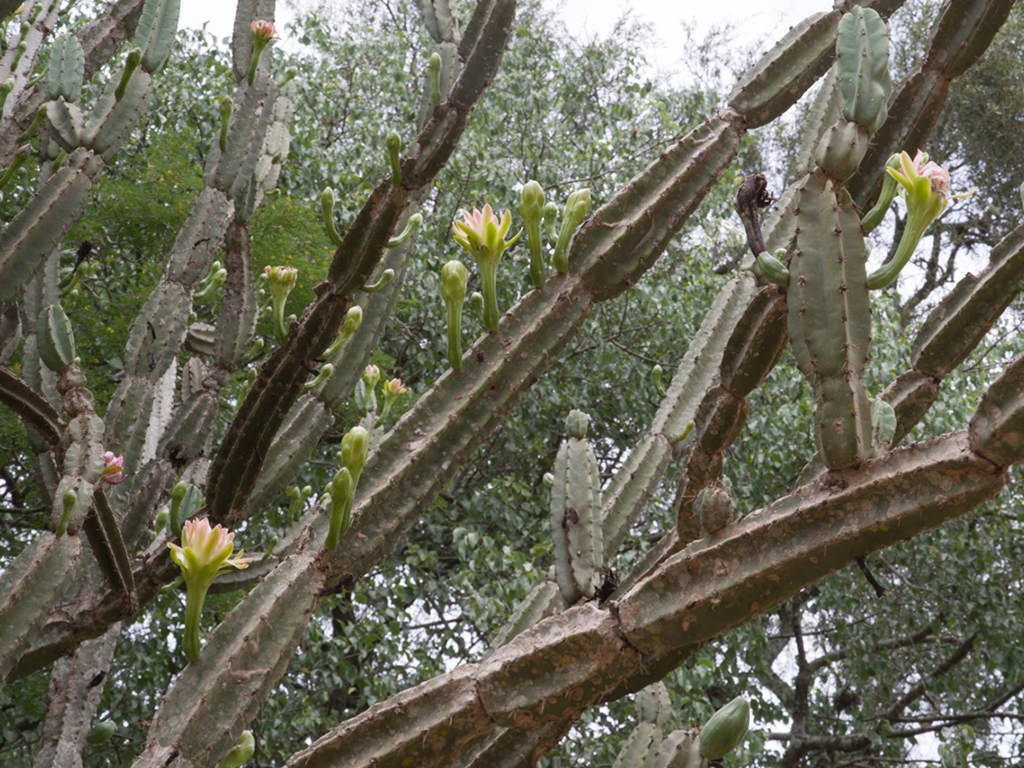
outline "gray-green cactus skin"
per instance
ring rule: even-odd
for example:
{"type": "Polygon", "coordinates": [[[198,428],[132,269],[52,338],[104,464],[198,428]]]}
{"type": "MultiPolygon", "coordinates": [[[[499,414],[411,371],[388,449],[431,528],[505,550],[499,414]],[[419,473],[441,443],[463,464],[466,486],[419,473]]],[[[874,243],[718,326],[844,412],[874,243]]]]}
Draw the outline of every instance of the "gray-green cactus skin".
{"type": "Polygon", "coordinates": [[[576,603],[581,597],[593,597],[602,580],[600,569],[603,564],[603,540],[600,512],[600,478],[596,456],[586,437],[590,417],[578,410],[572,410],[566,420],[567,437],[560,446],[552,472],[554,479],[551,492],[550,515],[551,533],[554,544],[556,576],[563,600],[568,604],[576,603]]]}
{"type": "MultiPolygon", "coordinates": [[[[860,31],[811,108],[797,165],[805,180],[783,194],[767,224],[766,249],[819,250],[819,265],[790,261],[787,291],[759,282],[751,257],[728,282],[692,341],[649,428],[597,503],[590,483],[590,542],[579,579],[567,557],[575,604],[568,605],[557,578],[541,581],[518,608],[486,658],[410,690],[340,725],[288,760],[291,766],[331,762],[450,766],[452,753],[466,754],[463,765],[521,765],[558,741],[586,705],[607,701],[653,683],[713,636],[743,619],[753,602],[766,608],[843,563],[828,546],[830,521],[842,515],[851,552],[868,552],[971,509],[1006,483],[1005,467],[1021,460],[1019,361],[987,392],[969,429],[904,450],[884,450],[860,468],[837,469],[844,491],[815,483],[715,532],[700,524],[700,495],[720,481],[726,448],[743,426],[747,397],[779,359],[796,299],[811,307],[817,299],[793,288],[800,275],[858,277],[834,270],[834,226],[844,249],[853,204],[866,211],[885,161],[898,147],[922,145],[952,80],[980,55],[1010,8],[1007,0],[955,0],[941,16],[924,62],[877,114],[878,89],[858,85],[884,81],[876,56],[877,25],[866,11],[841,20],[852,2],[799,24],[744,75],[719,112],[698,126],[581,223],[565,244],[564,265],[504,315],[498,331],[477,341],[460,370],[446,372],[383,438],[364,470],[351,527],[334,553],[323,553],[324,515],[306,510],[269,555],[230,583],[249,590],[162,699],[137,765],[215,765],[225,757],[284,672],[322,593],[361,576],[393,550],[442,488],[571,339],[595,304],[624,292],[651,265],[732,162],[745,131],[775,119],[833,64],[837,35],[849,26],[860,31]],[[610,565],[674,459],[685,461],[676,497],[677,524],[636,566],[608,601],[586,600],[595,568],[610,565]],[[786,552],[766,550],[767,530],[787,530],[786,552]],[[390,726],[400,714],[414,739],[398,739],[390,726]],[[743,563],[744,572],[721,577],[719,562],[743,563]]],[[[399,186],[383,178],[338,244],[327,283],[283,347],[271,353],[220,443],[210,443],[216,403],[250,348],[257,307],[248,261],[248,221],[286,153],[290,107],[270,76],[272,56],[264,54],[252,83],[247,82],[252,19],[273,17],[271,2],[243,0],[236,20],[233,69],[237,80],[223,141],[213,141],[198,202],[167,254],[165,274],[129,332],[123,379],[102,424],[88,409],[86,381],[38,366],[20,378],[0,377],[0,394],[36,428],[39,456],[51,458],[47,491],[62,534],[44,532],[0,577],[0,673],[18,678],[63,655],[74,662],[54,676],[54,688],[73,690],[86,665],[72,651],[83,635],[105,639],[170,581],[165,535],[152,536],[152,518],[179,479],[202,490],[212,522],[234,526],[272,503],[315,449],[329,414],[348,392],[379,337],[401,283],[407,244],[389,249],[456,145],[464,118],[496,71],[515,9],[511,0],[478,3],[461,36],[444,3],[424,4],[424,20],[438,47],[438,82],[423,93],[421,131],[398,162],[399,186]],[[208,328],[189,323],[193,295],[222,246],[227,273],[222,312],[208,328]],[[330,379],[307,392],[304,366],[329,347],[354,302],[363,307],[364,323],[343,348],[330,379]],[[126,481],[107,493],[111,515],[100,518],[93,452],[110,444],[126,454],[126,481]],[[102,571],[83,555],[80,534],[95,511],[98,542],[119,526],[130,564],[113,548],[102,571]],[[391,267],[397,276],[378,293],[361,293],[372,275],[391,267]],[[189,337],[196,341],[175,394],[178,360],[189,337]]],[[[59,75],[56,98],[30,85],[25,71],[56,21],[58,2],[46,3],[20,57],[0,56],[0,82],[15,78],[2,109],[24,133],[44,103],[42,173],[35,196],[0,235],[0,303],[26,289],[21,334],[36,349],[40,309],[56,303],[50,255],[90,193],[93,181],[144,110],[151,78],[165,59],[175,2],[123,3],[138,12],[138,68],[118,70],[88,114],[73,101],[73,76],[59,75]]],[[[926,410],[941,378],[970,351],[1014,295],[1024,237],[1019,229],[995,249],[989,270],[961,284],[934,313],[916,342],[912,368],[881,395],[895,414],[894,445],[926,410]]],[[[893,425],[887,411],[872,425],[866,394],[846,383],[822,393],[856,429],[855,447],[828,448],[838,464],[865,459],[893,425]]],[[[101,41],[124,35],[122,20],[106,20],[80,36],[86,79],[102,64],[101,41]]],[[[693,731],[668,732],[648,757],[668,766],[697,742],[693,731]]],[[[864,299],[856,299],[854,319],[829,326],[840,339],[863,340],[864,299]]],[[[834,353],[834,338],[814,340],[803,318],[801,344],[811,362],[834,353]]],[[[4,138],[0,153],[8,162],[23,143],[4,138]]],[[[859,377],[861,350],[840,352],[859,377]]],[[[642,721],[667,731],[649,706],[642,721]]],[[[898,2],[865,3],[889,13],[898,2]]]]}

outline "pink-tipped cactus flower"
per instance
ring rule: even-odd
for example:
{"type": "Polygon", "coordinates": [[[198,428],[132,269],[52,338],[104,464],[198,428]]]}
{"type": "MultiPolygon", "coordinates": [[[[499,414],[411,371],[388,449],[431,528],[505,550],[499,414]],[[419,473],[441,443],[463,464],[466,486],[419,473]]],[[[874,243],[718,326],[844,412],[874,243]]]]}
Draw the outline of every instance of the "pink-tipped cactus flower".
{"type": "Polygon", "coordinates": [[[271,41],[280,39],[276,34],[275,26],[272,22],[264,20],[252,20],[250,27],[252,35],[255,41],[260,41],[265,45],[271,41]]]}
{"type": "Polygon", "coordinates": [[[200,651],[199,622],[206,593],[217,576],[230,568],[245,569],[252,559],[239,556],[232,558],[234,533],[218,525],[211,527],[206,517],[186,521],[182,530],[181,545],[167,543],[171,550],[170,557],[181,569],[187,590],[185,635],[183,645],[186,656],[193,661],[198,659],[200,651]]]}
{"type": "MultiPolygon", "coordinates": [[[[908,261],[927,228],[946,208],[950,199],[950,180],[948,171],[936,163],[928,160],[928,155],[919,150],[913,159],[905,151],[891,157],[885,169],[886,173],[901,186],[900,193],[905,201],[907,209],[907,220],[894,257],[867,276],[867,288],[878,289],[891,283],[908,261]]],[[[875,208],[880,212],[887,208],[895,193],[892,187],[887,194],[883,188],[883,194],[875,208]]],[[[874,226],[878,220],[877,216],[870,226],[874,226]]]]}
{"type": "Polygon", "coordinates": [[[255,74],[262,54],[271,41],[280,39],[276,34],[276,29],[271,21],[263,20],[253,20],[250,26],[253,42],[252,53],[248,75],[248,81],[250,85],[254,82],[255,74]]]}
{"type": "Polygon", "coordinates": [[[499,317],[496,294],[496,279],[497,265],[502,253],[512,245],[521,235],[522,231],[506,242],[505,237],[511,226],[511,216],[509,211],[505,210],[500,217],[496,216],[490,205],[486,204],[482,211],[474,208],[472,213],[465,210],[460,211],[461,219],[453,222],[453,232],[455,241],[472,253],[477,259],[481,275],[481,284],[484,301],[484,325],[490,331],[498,331],[499,317]]]}
{"type": "Polygon", "coordinates": [[[456,220],[453,224],[453,232],[456,241],[476,256],[480,256],[480,251],[485,249],[496,258],[516,240],[506,242],[504,238],[511,226],[511,216],[509,211],[505,209],[499,220],[489,204],[485,204],[483,210],[473,209],[472,213],[465,210],[460,211],[463,220],[456,220]]]}
{"type": "Polygon", "coordinates": [[[104,464],[104,469],[102,470],[101,477],[107,484],[116,485],[122,483],[124,479],[124,455],[116,455],[111,451],[106,451],[103,456],[104,464]]]}
{"type": "Polygon", "coordinates": [[[929,224],[946,208],[950,195],[950,181],[948,172],[936,163],[928,160],[928,155],[919,150],[912,161],[907,152],[900,153],[900,169],[886,168],[887,172],[903,187],[903,195],[907,203],[908,214],[917,214],[927,219],[925,227],[929,224]]]}

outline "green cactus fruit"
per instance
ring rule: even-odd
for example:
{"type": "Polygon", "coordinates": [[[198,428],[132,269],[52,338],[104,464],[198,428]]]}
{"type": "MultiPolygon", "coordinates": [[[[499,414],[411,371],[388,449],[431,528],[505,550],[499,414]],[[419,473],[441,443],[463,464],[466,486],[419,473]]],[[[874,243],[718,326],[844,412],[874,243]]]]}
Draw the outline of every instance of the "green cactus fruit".
{"type": "Polygon", "coordinates": [[[589,416],[585,413],[576,409],[572,409],[566,419],[565,424],[567,432],[571,437],[585,439],[589,424],[589,416]]]}
{"type": "Polygon", "coordinates": [[[837,54],[836,65],[841,96],[843,116],[849,121],[857,123],[870,131],[875,130],[887,117],[887,103],[892,87],[888,69],[888,27],[874,9],[856,6],[844,15],[839,24],[836,45],[837,54]]]}
{"type": "Polygon", "coordinates": [[[76,102],[80,99],[84,69],[84,50],[75,35],[63,34],[54,41],[50,49],[50,59],[47,69],[46,85],[47,99],[54,100],[62,96],[67,102],[76,102]]]}
{"type": "Polygon", "coordinates": [[[110,740],[116,730],[115,725],[111,720],[103,720],[96,724],[89,732],[86,737],[87,743],[92,746],[98,746],[103,744],[110,740]]]}
{"type": "Polygon", "coordinates": [[[74,334],[68,317],[59,304],[46,307],[40,312],[37,322],[37,344],[39,356],[49,369],[59,373],[75,360],[76,352],[74,334]]]}
{"type": "Polygon", "coordinates": [[[136,29],[135,40],[136,44],[142,51],[141,65],[148,73],[154,73],[160,69],[169,55],[177,30],[180,7],[180,0],[146,0],[136,29]]]}
{"type": "Polygon", "coordinates": [[[844,120],[840,120],[821,136],[815,151],[815,159],[819,167],[834,179],[845,181],[853,175],[867,151],[869,144],[870,132],[856,123],[844,120]]]}
{"type": "Polygon", "coordinates": [[[706,536],[725,527],[735,519],[735,507],[732,498],[722,484],[718,483],[701,490],[694,503],[694,513],[701,533],[706,536]]]}
{"type": "Polygon", "coordinates": [[[738,696],[713,714],[700,731],[699,742],[699,750],[702,757],[709,760],[716,760],[722,758],[740,744],[747,732],[750,722],[750,706],[743,697],[738,696]]]}
{"type": "Polygon", "coordinates": [[[757,256],[755,264],[758,273],[766,280],[782,287],[787,287],[789,280],[789,271],[782,260],[786,254],[786,249],[777,249],[775,256],[764,250],[757,256]]]}

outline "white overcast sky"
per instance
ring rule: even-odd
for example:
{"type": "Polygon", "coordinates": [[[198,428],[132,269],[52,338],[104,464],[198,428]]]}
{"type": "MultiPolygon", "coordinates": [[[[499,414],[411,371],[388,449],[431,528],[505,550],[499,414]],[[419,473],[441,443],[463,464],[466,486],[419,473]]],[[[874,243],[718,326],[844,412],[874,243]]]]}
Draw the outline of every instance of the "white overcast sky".
{"type": "MultiPolygon", "coordinates": [[[[670,72],[684,70],[683,60],[686,55],[681,32],[684,23],[695,24],[698,34],[716,26],[727,25],[735,30],[734,41],[744,46],[759,42],[773,43],[784,34],[788,27],[814,12],[832,10],[832,0],[788,0],[784,3],[759,0],[548,0],[548,6],[557,9],[572,34],[582,40],[606,34],[623,15],[629,13],[635,20],[649,22],[654,26],[655,34],[648,56],[651,62],[661,70],[670,72]]],[[[207,21],[209,30],[219,37],[230,36],[235,3],[225,0],[181,0],[181,26],[198,27],[207,21]]],[[[295,16],[290,2],[278,1],[277,25],[281,27],[295,16]]],[[[344,0],[334,0],[341,5],[344,0]]]]}

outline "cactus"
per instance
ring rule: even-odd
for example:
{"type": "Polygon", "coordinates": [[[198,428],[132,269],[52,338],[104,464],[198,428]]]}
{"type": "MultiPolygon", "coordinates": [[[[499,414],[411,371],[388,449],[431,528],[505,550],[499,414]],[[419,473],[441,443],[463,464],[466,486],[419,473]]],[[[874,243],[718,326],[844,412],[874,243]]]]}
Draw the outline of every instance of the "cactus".
{"type": "Polygon", "coordinates": [[[567,439],[560,446],[552,473],[554,477],[551,494],[550,514],[551,530],[555,547],[556,575],[563,600],[569,605],[583,597],[592,597],[600,586],[603,561],[603,549],[600,512],[600,479],[595,454],[585,438],[590,417],[581,411],[572,410],[566,420],[567,439]]]}
{"type": "Polygon", "coordinates": [[[59,97],[70,103],[76,102],[80,99],[84,69],[84,52],[76,36],[66,34],[55,39],[50,48],[50,60],[47,70],[46,90],[48,99],[55,100],[59,97]]]}
{"type": "MultiPolygon", "coordinates": [[[[1006,484],[1005,467],[1020,461],[1020,361],[987,391],[969,429],[895,452],[887,449],[924,410],[937,382],[997,319],[1019,281],[1021,233],[1008,237],[983,275],[965,281],[935,313],[915,346],[913,367],[872,405],[859,382],[867,351],[867,293],[862,234],[871,176],[902,142],[900,120],[920,124],[922,109],[905,106],[918,84],[901,90],[887,119],[879,22],[870,10],[836,11],[802,23],[744,77],[723,110],[680,140],[588,218],[589,195],[570,196],[555,251],[556,275],[530,274],[535,289],[500,316],[489,277],[481,301],[488,331],[468,355],[448,351],[457,372],[417,385],[418,398],[368,458],[348,442],[327,503],[306,505],[307,489],[291,493],[288,514],[296,523],[239,584],[252,587],[200,649],[194,630],[186,643],[191,662],[162,697],[138,764],[219,764],[252,747],[242,733],[283,674],[320,597],[364,575],[392,550],[533,381],[557,359],[593,307],[627,289],[653,262],[732,161],[745,130],[777,117],[829,65],[837,32],[841,48],[834,75],[843,105],[826,93],[816,105],[802,182],[780,198],[778,216],[763,244],[724,287],[667,388],[655,419],[625,459],[602,498],[582,414],[572,414],[551,482],[557,579],[539,582],[489,654],[345,721],[289,761],[448,765],[455,753],[492,766],[497,752],[524,759],[555,742],[584,707],[645,686],[714,637],[850,560],[975,507],[1006,484]],[[727,447],[743,425],[749,395],[782,353],[787,320],[798,358],[817,391],[819,441],[838,482],[814,484],[736,521],[719,487],[727,447]],[[685,459],[676,499],[677,523],[610,595],[589,599],[674,459],[685,459]],[[846,286],[845,313],[821,298],[830,287],[846,286]],[[414,739],[391,738],[400,715],[414,739]],[[843,518],[843,547],[833,547],[835,517],[843,518]],[[758,285],[754,267],[786,288],[758,285]],[[787,547],[769,546],[785,529],[787,547]]],[[[208,157],[203,192],[167,254],[166,272],[132,327],[124,356],[125,370],[103,424],[95,414],[83,376],[61,332],[42,278],[26,290],[25,333],[62,372],[59,381],[26,358],[25,386],[0,376],[2,396],[42,430],[41,451],[51,454],[51,524],[0,577],[0,673],[22,676],[142,609],[171,578],[163,532],[146,553],[152,512],[166,502],[172,535],[206,502],[212,525],[237,524],[269,506],[313,452],[371,356],[402,280],[406,243],[399,234],[453,150],[466,116],[493,75],[511,27],[512,2],[478,3],[461,39],[442,2],[423,10],[439,49],[424,96],[431,113],[403,159],[388,145],[391,179],[382,180],[343,235],[334,226],[332,200],[321,200],[337,251],[313,305],[286,332],[276,323],[281,347],[270,353],[217,445],[212,442],[223,388],[247,361],[258,302],[248,264],[247,223],[275,177],[288,109],[251,34],[256,4],[241,4],[235,50],[238,87],[208,157]],[[214,291],[205,275],[222,275],[223,301],[215,323],[188,320],[194,304],[214,291]],[[97,552],[106,592],[69,578],[83,568],[80,529],[97,552]],[[45,409],[47,375],[70,419],[45,409]],[[107,443],[124,456],[123,465],[101,459],[107,443]],[[172,397],[178,364],[183,365],[181,397],[172,397]],[[186,341],[203,357],[184,360],[186,341]],[[211,270],[223,247],[225,268],[211,270]]],[[[137,26],[138,67],[111,80],[86,118],[61,89],[41,113],[44,171],[36,192],[0,236],[0,301],[12,300],[45,268],[104,164],[131,133],[172,40],[176,3],[149,1],[137,26]]],[[[942,74],[952,78],[983,50],[991,24],[948,20],[939,26],[942,74]]],[[[695,759],[693,731],[667,731],[661,706],[643,703],[644,732],[663,731],[650,765],[695,759]]],[[[7,102],[28,124],[34,109],[18,79],[7,102]]],[[[532,245],[551,208],[536,203],[524,215],[532,245]]],[[[723,737],[712,730],[704,757],[721,752],[723,737]]],[[[362,385],[362,405],[371,409],[375,382],[362,385]]],[[[495,216],[502,251],[508,226],[495,216]]],[[[187,564],[187,543],[172,550],[187,564]]]]}

